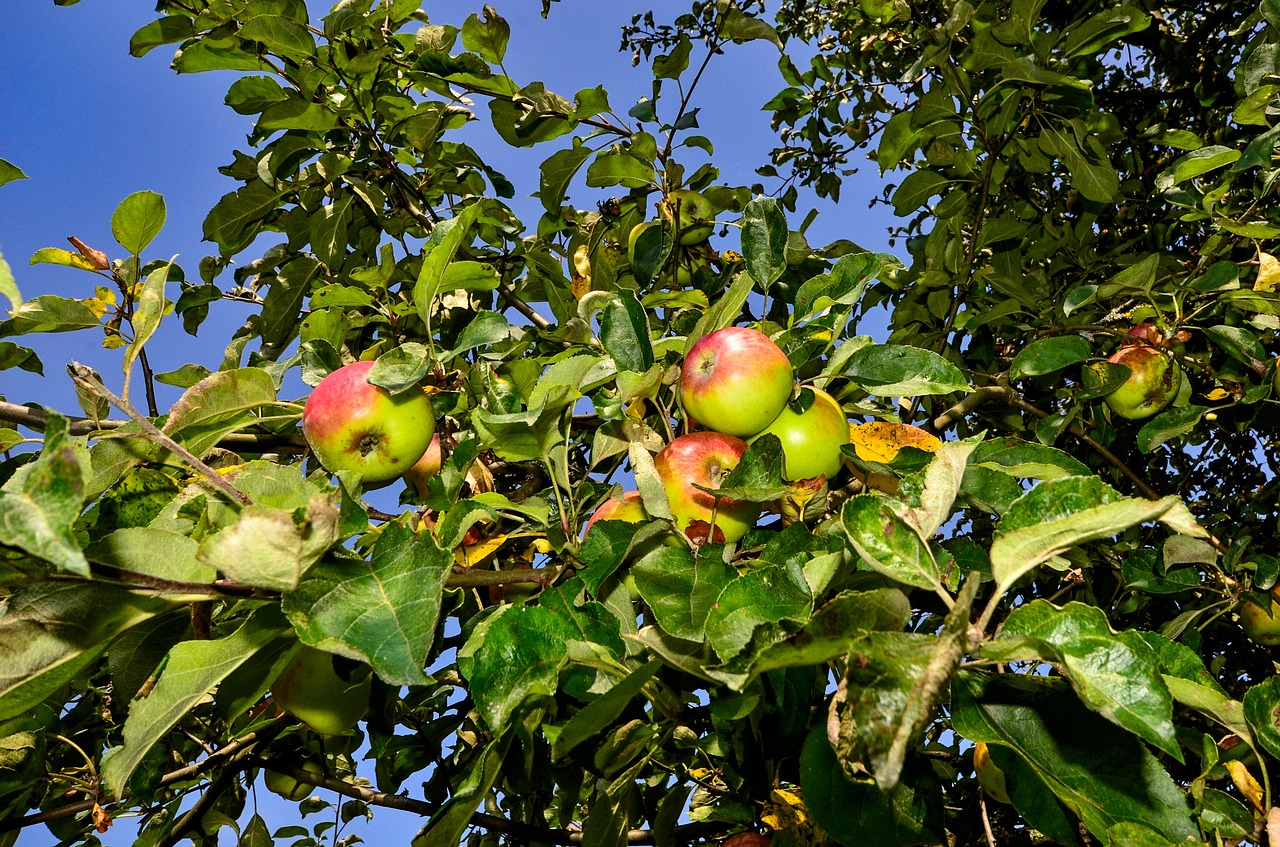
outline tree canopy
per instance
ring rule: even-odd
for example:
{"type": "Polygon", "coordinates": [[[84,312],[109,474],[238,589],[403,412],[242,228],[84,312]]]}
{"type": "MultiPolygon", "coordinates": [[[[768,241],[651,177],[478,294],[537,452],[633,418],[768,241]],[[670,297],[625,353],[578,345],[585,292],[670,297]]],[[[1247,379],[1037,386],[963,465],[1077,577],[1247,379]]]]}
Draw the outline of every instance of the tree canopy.
{"type": "MultiPolygon", "coordinates": [[[[166,220],[165,198],[148,190],[125,197],[110,220],[115,243],[42,248],[30,261],[64,266],[82,296],[20,294],[21,276],[0,260],[0,369],[44,370],[26,335],[69,331],[102,335],[101,362],[67,365],[81,409],[49,409],[30,396],[0,402],[0,842],[44,824],[65,844],[92,844],[116,816],[142,815],[139,845],[212,844],[230,827],[243,845],[353,842],[339,824],[374,813],[422,818],[414,844],[716,844],[748,831],[791,845],[1279,844],[1280,690],[1272,648],[1280,643],[1280,415],[1277,169],[1280,2],[988,0],[700,0],[675,20],[643,12],[623,32],[623,47],[653,75],[652,97],[618,105],[594,79],[560,94],[503,67],[512,29],[493,6],[444,24],[413,0],[343,0],[315,19],[303,0],[162,0],[128,45],[134,55],[173,49],[176,73],[228,72],[226,104],[254,127],[221,171],[236,185],[207,213],[202,234],[213,254],[186,268],[147,252],[166,220]],[[793,369],[766,432],[682,468],[671,445],[724,441],[688,384],[698,353],[730,327],[759,329],[793,369]],[[750,40],[778,47],[773,159],[751,174],[725,173],[698,117],[699,78],[721,55],[750,40]],[[376,446],[372,427],[343,434],[354,469],[322,466],[315,386],[358,361],[387,409],[428,399],[438,448],[382,479],[359,467],[376,446]],[[865,157],[883,175],[897,255],[863,250],[858,225],[830,244],[810,244],[804,187],[832,200],[865,157]],[[541,156],[535,220],[521,220],[503,163],[462,140],[470,123],[541,156]],[[146,354],[163,322],[204,340],[229,302],[252,309],[243,324],[183,368],[157,374],[146,354]],[[318,784],[346,798],[319,825],[273,829],[252,793],[262,774],[306,812],[331,807],[306,789],[318,784]],[[836,450],[830,471],[788,473],[821,449],[836,450]],[[836,436],[810,423],[836,407],[836,436]],[[356,776],[356,754],[373,761],[372,781],[356,776]],[[163,409],[157,383],[183,391],[163,409]]],[[[763,354],[719,357],[755,378],[726,401],[728,424],[769,393],[763,354]]],[[[0,184],[22,177],[21,164],[0,160],[0,184]]]]}

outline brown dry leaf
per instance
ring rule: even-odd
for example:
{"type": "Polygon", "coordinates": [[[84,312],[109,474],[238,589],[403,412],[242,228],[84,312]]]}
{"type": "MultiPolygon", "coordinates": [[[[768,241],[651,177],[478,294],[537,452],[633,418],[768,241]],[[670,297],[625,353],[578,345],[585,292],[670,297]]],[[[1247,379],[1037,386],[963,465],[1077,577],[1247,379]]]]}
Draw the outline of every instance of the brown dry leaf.
{"type": "Polygon", "coordinates": [[[110,266],[109,260],[105,252],[90,247],[75,236],[71,236],[67,239],[79,252],[79,253],[91,263],[96,270],[107,270],[110,266]]]}
{"type": "Polygon", "coordinates": [[[100,805],[95,803],[91,811],[92,820],[96,830],[99,834],[106,832],[113,822],[111,814],[100,805]]]}
{"type": "Polygon", "coordinates": [[[1280,285],[1280,260],[1268,253],[1259,251],[1259,266],[1257,275],[1254,285],[1254,290],[1262,292],[1275,292],[1280,285]]]}
{"type": "Polygon", "coordinates": [[[864,460],[885,463],[893,461],[902,447],[911,446],[929,452],[936,452],[941,443],[937,437],[915,426],[875,421],[868,423],[850,425],[850,439],[859,458],[864,460]]]}

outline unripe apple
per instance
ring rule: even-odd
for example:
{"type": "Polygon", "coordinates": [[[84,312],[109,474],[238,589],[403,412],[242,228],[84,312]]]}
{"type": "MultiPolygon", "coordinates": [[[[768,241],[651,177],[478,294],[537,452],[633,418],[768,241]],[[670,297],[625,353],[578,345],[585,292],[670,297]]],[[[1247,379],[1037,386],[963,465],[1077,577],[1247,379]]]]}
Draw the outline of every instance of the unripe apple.
{"type": "Polygon", "coordinates": [[[302,427],[306,440],[324,468],[329,472],[350,471],[357,472],[365,483],[387,482],[404,473],[420,459],[430,444],[435,432],[434,414],[427,394],[419,389],[410,389],[394,395],[366,380],[375,362],[363,361],[347,365],[329,374],[316,387],[306,402],[302,418],[302,427]]]}
{"type": "Polygon", "coordinates": [[[692,246],[707,241],[713,232],[715,207],[710,201],[698,192],[685,189],[677,189],[668,193],[658,205],[660,215],[667,221],[676,220],[678,241],[683,246],[692,246]]]}
{"type": "Polygon", "coordinates": [[[788,403],[769,425],[751,439],[752,443],[765,434],[773,434],[780,439],[784,456],[784,478],[789,481],[803,480],[821,475],[829,480],[839,472],[843,465],[843,456],[840,447],[850,441],[850,426],[842,408],[836,400],[820,389],[813,389],[814,403],[803,413],[797,414],[788,403]]]}
{"type": "Polygon", "coordinates": [[[1126,419],[1137,420],[1148,418],[1163,410],[1176,396],[1181,386],[1182,374],[1180,365],[1155,345],[1163,342],[1163,335],[1153,325],[1143,324],[1131,330],[1120,348],[1107,361],[1128,367],[1131,373],[1124,383],[1103,398],[1108,407],[1116,414],[1126,419]]]}
{"type": "Polygon", "coordinates": [[[1256,643],[1269,647],[1280,646],[1280,592],[1280,584],[1266,595],[1266,607],[1262,606],[1250,599],[1242,600],[1237,608],[1241,625],[1248,637],[1256,643]]]}
{"type": "Polygon", "coordinates": [[[686,411],[702,425],[722,433],[745,437],[759,433],[775,419],[789,400],[794,385],[794,371],[785,354],[773,341],[759,331],[744,327],[727,327],[708,334],[694,344],[682,364],[680,382],[680,397],[686,411]]]}
{"type": "Polygon", "coordinates": [[[347,680],[335,670],[334,655],[302,644],[296,655],[272,685],[271,692],[277,705],[322,735],[339,735],[353,728],[368,710],[372,683],[371,670],[366,666],[360,666],[347,680]]]}
{"type": "Polygon", "coordinates": [[[628,237],[628,259],[633,266],[636,261],[636,245],[642,233],[656,224],[650,220],[649,222],[642,222],[634,226],[631,230],[628,237]]]}
{"type": "Polygon", "coordinates": [[[442,466],[442,454],[439,435],[434,434],[428,447],[419,460],[403,475],[406,482],[410,484],[421,499],[425,499],[428,495],[428,481],[439,472],[442,466]]]}
{"type": "Polygon", "coordinates": [[[991,759],[987,744],[983,742],[976,742],[973,753],[976,776],[980,786],[988,795],[1000,803],[1009,804],[1010,800],[1007,789],[1005,774],[991,759]]]}
{"type": "Polygon", "coordinates": [[[678,528],[691,538],[719,542],[737,541],[753,526],[761,511],[759,504],[720,498],[696,488],[695,484],[717,489],[723,480],[739,462],[748,445],[740,439],[720,432],[702,431],[679,436],[655,455],[654,462],[668,498],[673,520],[678,528]]]}
{"type": "MultiPolygon", "coordinates": [[[[297,802],[307,798],[314,790],[315,786],[309,783],[299,781],[291,775],[267,769],[264,776],[264,784],[267,789],[286,800],[297,802]]],[[[322,775],[323,769],[319,763],[309,760],[300,763],[303,770],[322,775]]]]}

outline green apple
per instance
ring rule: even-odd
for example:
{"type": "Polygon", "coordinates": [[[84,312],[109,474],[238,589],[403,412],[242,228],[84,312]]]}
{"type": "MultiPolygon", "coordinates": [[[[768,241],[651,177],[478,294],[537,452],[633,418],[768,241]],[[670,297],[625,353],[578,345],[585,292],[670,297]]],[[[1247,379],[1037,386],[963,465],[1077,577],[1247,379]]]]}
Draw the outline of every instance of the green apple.
{"type": "Polygon", "coordinates": [[[983,742],[977,742],[974,747],[973,756],[976,775],[979,784],[988,795],[1000,803],[1009,804],[1010,800],[1007,790],[1005,774],[991,759],[987,744],[983,742]]]}
{"type": "Polygon", "coordinates": [[[649,222],[642,222],[634,226],[631,230],[628,237],[628,259],[633,266],[636,261],[636,247],[641,234],[651,227],[656,223],[650,220],[649,222]]]}
{"type": "Polygon", "coordinates": [[[758,433],[771,423],[787,404],[794,386],[794,371],[785,354],[773,341],[759,331],[743,327],[727,327],[708,334],[694,344],[682,364],[680,380],[680,398],[687,413],[704,426],[722,433],[744,437],[758,433]]]}
{"type": "Polygon", "coordinates": [[[821,476],[829,480],[839,472],[844,464],[841,446],[850,442],[850,426],[842,408],[836,400],[820,389],[812,389],[814,396],[813,404],[803,413],[797,414],[788,403],[767,427],[751,438],[751,442],[767,433],[779,437],[784,455],[784,478],[791,482],[821,476]]]}
{"type": "Polygon", "coordinates": [[[1269,647],[1280,646],[1280,602],[1280,585],[1266,595],[1266,607],[1260,605],[1252,599],[1242,600],[1237,608],[1241,625],[1248,637],[1256,643],[1269,647]]]}
{"type": "Polygon", "coordinates": [[[1161,350],[1146,343],[1128,343],[1110,357],[1108,361],[1129,368],[1130,374],[1124,383],[1103,398],[1108,407],[1118,416],[1132,420],[1138,420],[1150,417],[1167,407],[1177,395],[1183,378],[1180,366],[1161,350]]]}
{"type": "Polygon", "coordinates": [[[715,208],[712,202],[698,192],[685,189],[676,189],[668,193],[658,205],[660,215],[667,221],[676,221],[678,241],[682,246],[690,246],[700,244],[708,240],[713,232],[715,208]]]}
{"type": "Polygon", "coordinates": [[[442,454],[439,435],[434,434],[426,451],[416,463],[407,471],[403,474],[405,481],[411,485],[419,497],[425,500],[428,495],[428,484],[430,479],[440,472],[442,465],[442,454]]]}
{"type": "Polygon", "coordinates": [[[761,511],[759,504],[720,498],[694,487],[718,488],[723,480],[739,462],[748,445],[735,436],[713,431],[700,431],[678,437],[660,451],[653,460],[667,495],[673,520],[678,528],[692,539],[729,542],[737,541],[753,526],[761,511]]]}
{"type": "Polygon", "coordinates": [[[430,444],[435,432],[434,414],[427,393],[414,387],[394,395],[368,382],[366,377],[374,365],[373,361],[361,361],[344,366],[326,376],[316,387],[306,402],[302,418],[303,435],[323,467],[329,472],[352,471],[360,475],[363,482],[376,484],[389,481],[404,473],[420,459],[430,444]]]}
{"type": "MultiPolygon", "coordinates": [[[[267,769],[264,776],[264,783],[267,789],[286,800],[297,802],[307,798],[314,790],[315,786],[309,783],[299,781],[291,775],[267,769]]],[[[319,763],[309,760],[301,762],[302,769],[312,773],[323,774],[323,769],[319,763]]]]}
{"type": "Polygon", "coordinates": [[[271,686],[272,695],[277,705],[322,735],[339,735],[353,728],[365,714],[369,708],[372,678],[370,668],[361,665],[347,679],[340,675],[334,664],[335,655],[302,644],[298,652],[271,686]]]}

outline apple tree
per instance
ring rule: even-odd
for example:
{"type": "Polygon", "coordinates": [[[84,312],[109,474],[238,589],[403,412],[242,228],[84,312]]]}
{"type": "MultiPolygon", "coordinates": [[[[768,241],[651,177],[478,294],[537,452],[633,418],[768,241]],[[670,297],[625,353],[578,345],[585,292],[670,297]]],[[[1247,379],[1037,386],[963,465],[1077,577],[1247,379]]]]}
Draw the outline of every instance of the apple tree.
{"type": "Polygon", "coordinates": [[[0,401],[0,841],[40,824],[66,843],[91,843],[118,816],[141,815],[140,844],[212,843],[230,826],[243,844],[353,841],[329,825],[272,832],[253,791],[260,783],[312,810],[317,784],[344,796],[339,821],[375,813],[420,818],[415,844],[713,844],[759,832],[781,845],[1208,844],[1280,842],[1270,785],[1280,751],[1280,695],[1268,646],[1277,640],[1277,293],[1274,99],[1280,88],[1278,3],[788,0],[779,7],[704,1],[673,21],[638,14],[623,40],[653,76],[653,96],[625,106],[591,83],[570,96],[506,73],[510,25],[490,6],[455,23],[431,21],[416,0],[344,0],[316,19],[302,0],[162,0],[129,49],[173,49],[176,72],[229,71],[226,104],[255,124],[222,171],[234,184],[203,223],[213,254],[187,269],[147,251],[166,219],[165,199],[146,190],[125,198],[110,220],[116,244],[41,249],[31,261],[63,265],[84,296],[23,296],[8,266],[1,267],[0,368],[41,368],[28,335],[71,331],[102,334],[103,361],[67,364],[81,410],[0,401]],[[722,173],[697,121],[697,82],[720,54],[747,40],[778,47],[777,151],[757,176],[722,173]],[[811,245],[799,185],[833,198],[865,147],[884,175],[902,256],[864,251],[849,237],[811,245]],[[418,439],[400,474],[362,470],[382,433],[373,422],[323,445],[303,422],[312,388],[359,362],[362,383],[325,401],[326,416],[367,414],[418,439]],[[685,356],[747,326],[781,352],[707,358],[760,368],[755,384],[713,403],[686,385],[685,356]],[[250,315],[207,359],[157,374],[146,354],[162,326],[196,334],[233,301],[250,315]],[[512,147],[540,150],[533,220],[518,217],[515,181],[468,143],[477,123],[512,147]],[[781,410],[731,436],[734,412],[755,416],[783,358],[781,410]],[[736,445],[698,467],[672,458],[690,439],[736,445]],[[405,422],[426,396],[436,439],[405,422]],[[162,409],[157,383],[182,392],[162,409]]]}

